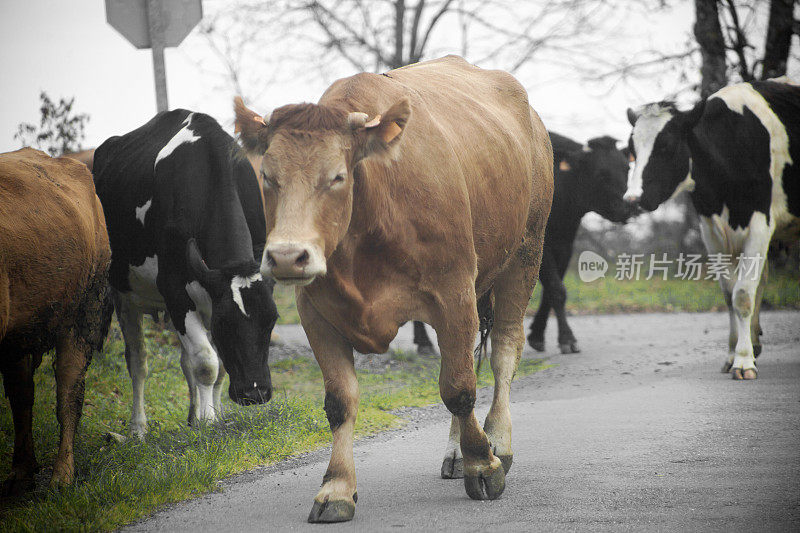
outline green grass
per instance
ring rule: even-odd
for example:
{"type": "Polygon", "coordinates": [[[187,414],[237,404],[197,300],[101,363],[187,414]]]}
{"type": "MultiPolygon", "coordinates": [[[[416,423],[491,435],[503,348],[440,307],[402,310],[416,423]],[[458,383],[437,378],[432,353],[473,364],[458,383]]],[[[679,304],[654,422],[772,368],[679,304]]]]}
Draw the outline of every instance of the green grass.
{"type": "MultiPolygon", "coordinates": [[[[119,331],[115,325],[103,354],[95,356],[87,374],[84,412],[75,445],[76,483],[56,491],[46,487],[58,444],[58,425],[55,418],[55,383],[52,366],[52,354],[46,356],[35,376],[34,441],[38,460],[44,467],[35,492],[15,501],[0,503],[0,531],[83,530],[110,530],[150,514],[160,506],[216,489],[221,479],[257,466],[274,463],[286,457],[330,443],[330,431],[322,409],[323,387],[322,376],[316,362],[299,356],[271,364],[275,396],[266,406],[242,408],[226,400],[224,422],[192,430],[185,425],[188,406],[187,388],[179,363],[180,352],[172,334],[163,334],[147,320],[145,342],[151,356],[146,401],[150,432],[144,442],[131,439],[121,443],[105,440],[108,432],[126,434],[130,410],[130,389],[119,331]]],[[[403,425],[404,420],[391,412],[402,407],[422,406],[440,402],[437,381],[439,360],[419,357],[414,353],[392,353],[385,359],[392,364],[373,371],[359,370],[361,397],[356,431],[359,436],[403,425]]],[[[0,479],[5,479],[10,469],[14,425],[6,398],[1,400],[0,406],[0,479]]],[[[522,360],[517,375],[527,375],[545,367],[540,361],[522,360]]],[[[480,387],[491,384],[490,365],[485,364],[479,380],[480,387]]]]}
{"type": "MultiPolygon", "coordinates": [[[[600,314],[650,312],[702,312],[727,310],[718,281],[710,280],[687,281],[676,279],[627,280],[619,281],[612,278],[602,278],[589,283],[582,282],[574,271],[569,270],[566,275],[564,281],[567,291],[567,311],[573,314],[600,314]]],[[[800,280],[796,273],[781,272],[771,274],[765,291],[762,305],[764,309],[775,308],[800,309],[800,280]]],[[[538,284],[528,309],[528,313],[534,313],[538,307],[541,289],[538,284]]]]}

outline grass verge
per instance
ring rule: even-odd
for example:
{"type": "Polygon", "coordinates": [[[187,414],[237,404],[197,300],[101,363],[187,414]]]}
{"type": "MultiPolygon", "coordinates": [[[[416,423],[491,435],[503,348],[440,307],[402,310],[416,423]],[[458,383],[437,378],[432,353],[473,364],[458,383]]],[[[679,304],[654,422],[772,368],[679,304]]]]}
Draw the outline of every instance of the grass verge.
{"type": "MultiPolygon", "coordinates": [[[[35,376],[34,442],[38,460],[44,467],[37,481],[37,490],[18,500],[0,503],[0,531],[87,530],[110,530],[151,514],[160,506],[216,489],[218,480],[257,466],[273,463],[294,454],[330,443],[330,431],[322,408],[323,388],[321,373],[315,361],[300,357],[288,358],[271,364],[275,394],[266,406],[242,408],[226,400],[224,422],[193,429],[186,427],[188,403],[186,384],[179,363],[180,351],[172,335],[163,333],[146,320],[145,345],[151,355],[146,400],[150,431],[145,442],[129,439],[122,443],[105,440],[108,432],[126,434],[130,408],[130,387],[124,360],[124,347],[116,324],[103,353],[94,358],[87,375],[85,408],[75,446],[76,484],[56,491],[46,487],[58,444],[58,425],[55,418],[55,384],[51,355],[46,356],[35,376]]],[[[361,397],[356,431],[359,436],[401,426],[405,422],[391,411],[404,407],[418,407],[439,402],[437,378],[440,360],[420,357],[413,353],[392,353],[385,360],[391,364],[359,370],[361,397]]],[[[13,445],[13,423],[7,400],[3,399],[0,411],[0,480],[8,476],[13,445]]],[[[539,361],[521,360],[518,376],[526,375],[546,367],[539,361]]],[[[492,384],[490,365],[484,363],[478,386],[492,384]]]]}

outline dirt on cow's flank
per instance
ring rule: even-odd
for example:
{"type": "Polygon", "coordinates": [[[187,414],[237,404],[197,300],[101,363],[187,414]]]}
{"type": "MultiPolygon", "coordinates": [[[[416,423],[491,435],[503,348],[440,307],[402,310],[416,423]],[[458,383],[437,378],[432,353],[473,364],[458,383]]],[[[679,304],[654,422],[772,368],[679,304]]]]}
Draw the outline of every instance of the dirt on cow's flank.
{"type": "MultiPolygon", "coordinates": [[[[77,478],[73,486],[56,490],[46,488],[58,443],[58,426],[55,416],[55,385],[51,354],[46,356],[35,376],[34,442],[38,460],[44,466],[37,480],[37,490],[17,500],[0,501],[0,531],[85,530],[110,530],[151,514],[161,506],[217,489],[219,480],[257,466],[273,463],[290,456],[330,443],[330,431],[322,408],[323,390],[322,377],[316,362],[302,355],[285,356],[271,365],[275,396],[267,405],[245,408],[234,405],[225,395],[224,422],[190,430],[185,423],[188,409],[187,387],[180,366],[180,352],[173,334],[161,330],[145,318],[145,341],[149,354],[150,377],[145,388],[149,433],[144,442],[133,439],[117,442],[109,433],[126,435],[130,409],[130,381],[125,367],[124,348],[116,322],[103,353],[95,357],[88,371],[84,412],[75,446],[77,478]]],[[[392,412],[404,407],[417,407],[440,402],[437,383],[439,359],[398,352],[382,357],[364,356],[359,362],[360,404],[357,426],[359,436],[404,425],[404,420],[392,412]]],[[[6,398],[0,402],[0,480],[9,474],[13,444],[13,422],[6,398]]],[[[546,368],[541,361],[521,360],[518,377],[546,368]]],[[[484,364],[479,383],[482,387],[491,384],[491,368],[484,364]]]]}

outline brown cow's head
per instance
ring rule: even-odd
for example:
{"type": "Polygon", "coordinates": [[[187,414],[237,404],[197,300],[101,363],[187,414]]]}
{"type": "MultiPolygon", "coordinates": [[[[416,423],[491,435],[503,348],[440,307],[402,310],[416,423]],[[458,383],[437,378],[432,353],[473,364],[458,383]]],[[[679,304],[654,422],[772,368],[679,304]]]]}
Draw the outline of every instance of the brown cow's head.
{"type": "Polygon", "coordinates": [[[402,134],[410,115],[410,106],[407,99],[402,99],[382,114],[370,119],[368,114],[312,104],[288,105],[275,110],[270,117],[263,118],[244,106],[238,96],[235,100],[236,128],[245,149],[252,154],[263,155],[260,172],[264,185],[267,239],[261,266],[262,274],[287,284],[305,285],[327,272],[326,262],[347,232],[352,212],[354,169],[359,162],[368,158],[389,160],[395,157],[402,134]]]}

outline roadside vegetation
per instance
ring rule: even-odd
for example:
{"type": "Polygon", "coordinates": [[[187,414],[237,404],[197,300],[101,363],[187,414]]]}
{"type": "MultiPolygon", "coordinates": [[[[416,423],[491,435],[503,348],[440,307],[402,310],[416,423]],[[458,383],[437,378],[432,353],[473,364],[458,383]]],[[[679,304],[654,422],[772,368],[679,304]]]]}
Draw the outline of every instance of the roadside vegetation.
{"type": "MultiPolygon", "coordinates": [[[[322,408],[324,392],[321,373],[314,359],[281,349],[281,359],[271,362],[274,396],[267,405],[243,408],[227,400],[227,383],[223,394],[225,411],[224,422],[195,429],[187,428],[187,387],[180,366],[180,350],[173,334],[163,331],[146,318],[145,344],[150,354],[150,376],[145,393],[150,432],[144,442],[132,438],[118,443],[109,433],[126,435],[130,409],[130,382],[125,365],[124,345],[115,323],[103,353],[94,357],[86,378],[86,398],[79,432],[75,442],[76,483],[56,491],[46,488],[57,449],[59,428],[55,415],[55,384],[51,354],[46,356],[35,376],[34,445],[41,468],[36,491],[15,501],[0,501],[0,531],[111,530],[153,513],[158,507],[217,489],[220,479],[329,444],[330,430],[322,408]]],[[[361,436],[404,425],[404,420],[393,412],[403,407],[419,407],[440,402],[437,381],[440,360],[405,352],[396,352],[383,356],[367,356],[358,369],[361,397],[356,432],[361,436]]],[[[1,399],[0,408],[0,481],[8,476],[13,446],[13,421],[6,398],[1,399]]],[[[540,360],[521,360],[518,377],[545,368],[540,360]]],[[[483,364],[479,386],[492,384],[490,364],[483,364]]]]}

